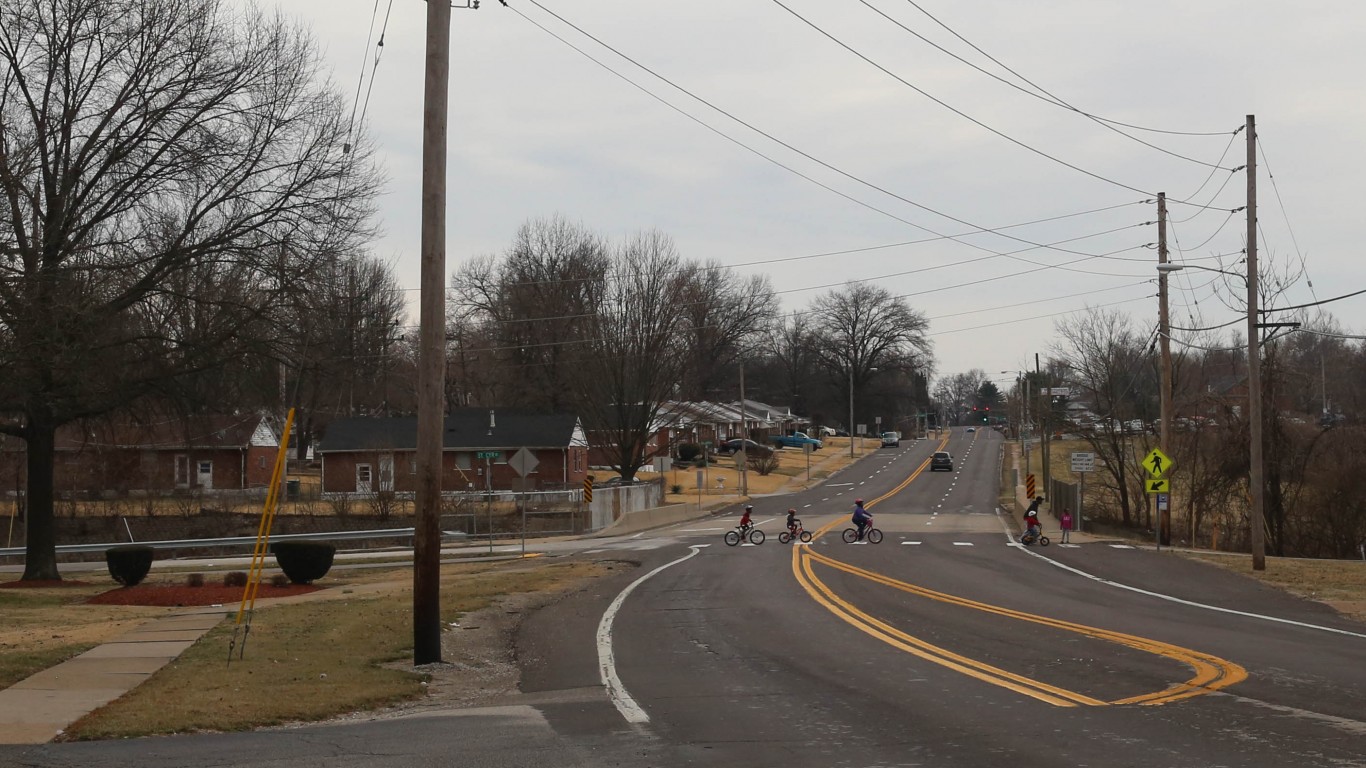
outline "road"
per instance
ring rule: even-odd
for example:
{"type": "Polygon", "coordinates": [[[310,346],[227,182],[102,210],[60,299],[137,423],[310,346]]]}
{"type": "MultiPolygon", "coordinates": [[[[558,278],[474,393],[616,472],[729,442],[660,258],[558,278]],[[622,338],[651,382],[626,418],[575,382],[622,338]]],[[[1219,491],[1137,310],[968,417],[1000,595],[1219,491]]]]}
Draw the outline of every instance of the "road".
{"type": "Polygon", "coordinates": [[[956,456],[955,472],[929,473],[928,456],[941,442],[925,441],[879,450],[810,492],[756,501],[756,519],[770,536],[762,546],[726,547],[720,536],[734,521],[715,518],[621,539],[559,545],[563,556],[630,559],[642,566],[532,615],[520,632],[521,693],[498,707],[406,719],[228,735],[49,746],[0,754],[32,766],[182,765],[267,766],[507,765],[742,766],[1366,766],[1366,628],[1326,609],[1178,556],[1096,542],[1070,547],[1024,548],[1010,542],[1007,521],[995,510],[1001,438],[993,431],[954,431],[942,444],[956,456]],[[886,539],[879,545],[843,544],[838,537],[855,496],[867,500],[886,539]],[[796,506],[809,529],[825,531],[809,547],[777,544],[787,506],[796,506]]]}

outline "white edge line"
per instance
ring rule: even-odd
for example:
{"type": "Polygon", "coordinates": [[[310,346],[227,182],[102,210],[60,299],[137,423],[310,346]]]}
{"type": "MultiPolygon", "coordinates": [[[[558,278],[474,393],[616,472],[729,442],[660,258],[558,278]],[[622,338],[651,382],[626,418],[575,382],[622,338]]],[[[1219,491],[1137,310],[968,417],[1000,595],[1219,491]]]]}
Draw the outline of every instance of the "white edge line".
{"type": "Polygon", "coordinates": [[[617,674],[611,638],[612,624],[626,597],[642,583],[669,567],[685,561],[698,554],[700,550],[698,546],[692,546],[688,555],[660,566],[638,578],[619,593],[605,611],[597,629],[596,638],[601,679],[614,705],[628,723],[640,724],[649,722],[649,717],[628,693],[617,674]]]}
{"type": "MultiPolygon", "coordinates": [[[[1047,557],[1026,547],[1021,546],[1019,550],[1064,570],[1105,585],[1179,604],[1212,611],[1332,633],[1366,639],[1366,634],[1272,616],[1237,610],[1195,602],[1160,593],[1150,591],[1102,578],[1047,557]]],[[[1013,539],[1007,528],[1007,540],[1013,539]]],[[[997,508],[998,516],[1001,509],[997,508]]]]}

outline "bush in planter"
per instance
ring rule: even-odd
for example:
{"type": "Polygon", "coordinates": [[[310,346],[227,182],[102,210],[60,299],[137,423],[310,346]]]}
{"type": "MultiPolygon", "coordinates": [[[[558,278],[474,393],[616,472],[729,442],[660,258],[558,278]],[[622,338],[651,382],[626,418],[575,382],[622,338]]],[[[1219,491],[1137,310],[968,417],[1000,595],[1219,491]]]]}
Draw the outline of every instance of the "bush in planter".
{"type": "Polygon", "coordinates": [[[125,586],[134,586],[141,582],[148,574],[154,557],[154,551],[151,547],[142,545],[124,545],[106,550],[106,562],[112,578],[117,582],[125,586]]]}
{"type": "Polygon", "coordinates": [[[224,587],[244,587],[248,584],[249,576],[248,572],[236,571],[224,573],[222,582],[224,587]]]}
{"type": "Polygon", "coordinates": [[[336,547],[329,542],[307,541],[281,541],[271,543],[270,548],[280,568],[292,583],[301,584],[308,584],[325,576],[332,565],[336,547]]]}

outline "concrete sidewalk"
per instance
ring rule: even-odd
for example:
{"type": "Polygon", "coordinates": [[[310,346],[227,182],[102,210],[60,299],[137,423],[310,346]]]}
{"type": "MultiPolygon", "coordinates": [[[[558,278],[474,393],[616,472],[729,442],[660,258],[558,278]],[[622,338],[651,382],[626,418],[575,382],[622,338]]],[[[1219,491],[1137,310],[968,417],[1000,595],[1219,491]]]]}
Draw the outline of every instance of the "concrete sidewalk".
{"type": "Polygon", "coordinates": [[[230,614],[222,607],[204,607],[185,610],[143,623],[130,631],[65,662],[36,674],[0,692],[0,744],[40,744],[50,741],[76,720],[127,693],[177,657],[230,614]]]}

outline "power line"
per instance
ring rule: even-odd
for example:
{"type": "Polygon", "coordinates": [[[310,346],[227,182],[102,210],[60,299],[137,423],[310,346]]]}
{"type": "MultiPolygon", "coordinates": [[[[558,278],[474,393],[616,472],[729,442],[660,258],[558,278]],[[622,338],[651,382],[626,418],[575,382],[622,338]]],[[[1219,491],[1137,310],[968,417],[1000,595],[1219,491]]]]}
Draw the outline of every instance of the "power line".
{"type": "MultiPolygon", "coordinates": [[[[1217,163],[1213,164],[1172,151],[1127,133],[1115,127],[1111,122],[1089,114],[1062,100],[1050,92],[1007,68],[1011,72],[1035,88],[1038,92],[1032,91],[992,73],[943,47],[898,21],[866,0],[859,0],[863,5],[918,39],[956,60],[1026,95],[1090,119],[1102,127],[1143,145],[1174,157],[1217,170],[1222,169],[1217,163]]],[[[998,60],[988,56],[993,61],[1002,66],[998,60]]],[[[979,49],[973,46],[980,53],[986,54],[979,49]]]]}
{"type": "MultiPolygon", "coordinates": [[[[1084,112],[1058,97],[994,57],[967,39],[912,0],[907,0],[908,3],[958,39],[991,61],[1054,100],[1058,104],[1093,120],[1142,131],[1172,135],[1197,136],[1210,136],[1223,135],[1229,131],[1203,132],[1167,130],[1146,127],[1105,118],[1084,112]]],[[[1235,136],[1244,126],[1240,126],[1232,132],[1235,136]]]]}
{"type": "Polygon", "coordinates": [[[942,100],[887,69],[850,46],[793,10],[780,0],[770,0],[775,4],[825,37],[872,66],[942,107],[997,136],[1026,150],[1056,163],[1093,178],[1127,190],[1146,195],[1155,194],[1080,167],[1023,142],[977,119],[942,100]]]}
{"type": "MultiPolygon", "coordinates": [[[[919,209],[971,228],[1036,247],[1046,246],[959,218],[905,197],[845,171],[806,152],[750,123],[681,86],[578,26],[535,0],[527,0],[539,9],[611,52],[692,99],[777,144],[847,179],[919,209]]],[[[512,8],[519,16],[621,79],[677,112],[722,137],[776,165],[862,206],[883,214],[921,230],[988,253],[1000,253],[893,215],[853,198],[809,177],[729,136],[668,102],[522,13],[519,9],[512,8]]]]}
{"type": "Polygon", "coordinates": [[[1259,310],[1260,313],[1267,313],[1284,312],[1293,310],[1319,306],[1354,297],[1359,295],[1366,294],[1366,289],[1361,290],[1328,299],[1302,304],[1284,307],[1266,308],[1259,310]]]}

